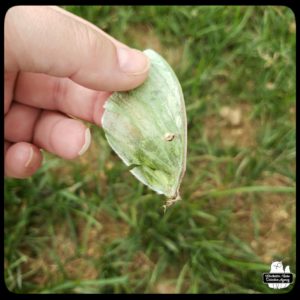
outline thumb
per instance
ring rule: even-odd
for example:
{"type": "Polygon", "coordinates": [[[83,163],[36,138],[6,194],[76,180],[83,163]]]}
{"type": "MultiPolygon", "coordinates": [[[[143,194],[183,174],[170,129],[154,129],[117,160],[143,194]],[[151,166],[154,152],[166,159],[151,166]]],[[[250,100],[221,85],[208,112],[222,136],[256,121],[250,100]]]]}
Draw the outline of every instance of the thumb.
{"type": "Polygon", "coordinates": [[[42,73],[59,77],[68,77],[77,83],[91,89],[111,91],[119,91],[132,89],[138,86],[146,79],[149,68],[149,59],[140,51],[132,49],[117,41],[88,22],[68,13],[57,7],[35,6],[15,6],[8,10],[5,17],[5,71],[21,71],[42,73]]]}

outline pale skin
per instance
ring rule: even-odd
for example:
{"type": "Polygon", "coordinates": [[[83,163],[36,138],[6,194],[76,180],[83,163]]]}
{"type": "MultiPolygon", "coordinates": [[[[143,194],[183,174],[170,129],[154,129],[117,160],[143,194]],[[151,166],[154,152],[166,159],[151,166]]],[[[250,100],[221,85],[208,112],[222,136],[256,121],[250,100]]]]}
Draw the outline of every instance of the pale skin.
{"type": "Polygon", "coordinates": [[[86,152],[90,144],[90,131],[81,120],[87,121],[101,126],[101,121],[104,103],[113,91],[121,91],[133,89],[143,83],[147,77],[149,68],[149,60],[142,52],[131,48],[116,40],[92,24],[60,8],[51,6],[15,6],[8,10],[5,17],[5,54],[4,133],[5,177],[26,178],[35,173],[41,165],[43,149],[65,159],[74,159],[86,152]]]}

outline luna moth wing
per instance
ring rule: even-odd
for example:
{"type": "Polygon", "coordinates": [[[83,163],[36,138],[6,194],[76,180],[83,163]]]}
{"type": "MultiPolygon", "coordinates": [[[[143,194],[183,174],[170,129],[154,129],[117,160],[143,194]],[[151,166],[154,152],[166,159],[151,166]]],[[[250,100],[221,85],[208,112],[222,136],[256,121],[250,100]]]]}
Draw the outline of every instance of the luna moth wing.
{"type": "Polygon", "coordinates": [[[105,103],[102,124],[107,140],[111,147],[127,166],[134,166],[130,171],[137,179],[158,193],[166,195],[170,200],[179,198],[179,187],[185,172],[187,149],[187,125],[184,99],[181,86],[174,72],[167,62],[155,51],[148,49],[143,52],[149,57],[151,64],[148,77],[142,85],[130,91],[113,93],[105,103]]]}

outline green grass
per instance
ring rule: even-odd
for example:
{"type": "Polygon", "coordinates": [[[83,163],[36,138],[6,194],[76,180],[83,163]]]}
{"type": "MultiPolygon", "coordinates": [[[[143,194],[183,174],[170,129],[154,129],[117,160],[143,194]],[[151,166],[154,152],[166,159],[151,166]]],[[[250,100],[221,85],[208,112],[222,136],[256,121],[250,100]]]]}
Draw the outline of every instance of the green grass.
{"type": "Polygon", "coordinates": [[[219,293],[284,293],[291,289],[273,290],[261,282],[261,273],[269,271],[272,260],[281,260],[295,272],[295,21],[293,13],[286,7],[209,6],[177,7],[120,7],[67,7],[68,10],[92,22],[123,42],[140,49],[153,48],[169,61],[181,82],[185,98],[188,118],[188,152],[187,171],[181,189],[183,200],[163,213],[164,198],[152,192],[131,176],[107,144],[102,129],[91,126],[94,139],[91,149],[81,158],[75,161],[64,161],[47,153],[42,167],[34,177],[25,180],[5,179],[5,281],[8,289],[17,293],[219,293]],[[242,120],[238,126],[233,128],[220,116],[220,109],[225,106],[238,109],[242,114],[242,120]]]}

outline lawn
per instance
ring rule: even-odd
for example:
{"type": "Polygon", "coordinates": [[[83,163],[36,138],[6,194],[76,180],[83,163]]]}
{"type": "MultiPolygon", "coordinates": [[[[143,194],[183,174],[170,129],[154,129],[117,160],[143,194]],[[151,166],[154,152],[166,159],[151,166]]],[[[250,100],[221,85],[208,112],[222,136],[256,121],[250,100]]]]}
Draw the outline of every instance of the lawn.
{"type": "Polygon", "coordinates": [[[280,260],[295,273],[295,202],[296,170],[295,113],[296,99],[295,76],[295,18],[290,8],[279,6],[171,6],[102,6],[63,7],[88,20],[123,42],[138,49],[152,48],[162,55],[172,66],[181,83],[186,103],[188,126],[188,144],[187,171],[181,187],[182,200],[163,213],[164,197],[150,190],[135,179],[109,147],[102,129],[89,124],[93,137],[92,145],[85,155],[75,161],[65,161],[47,152],[41,169],[32,177],[25,180],[5,179],[4,192],[4,218],[5,224],[4,247],[5,283],[9,290],[18,293],[284,293],[292,289],[293,285],[284,290],[274,290],[262,283],[262,272],[269,272],[272,261],[280,260]]]}

